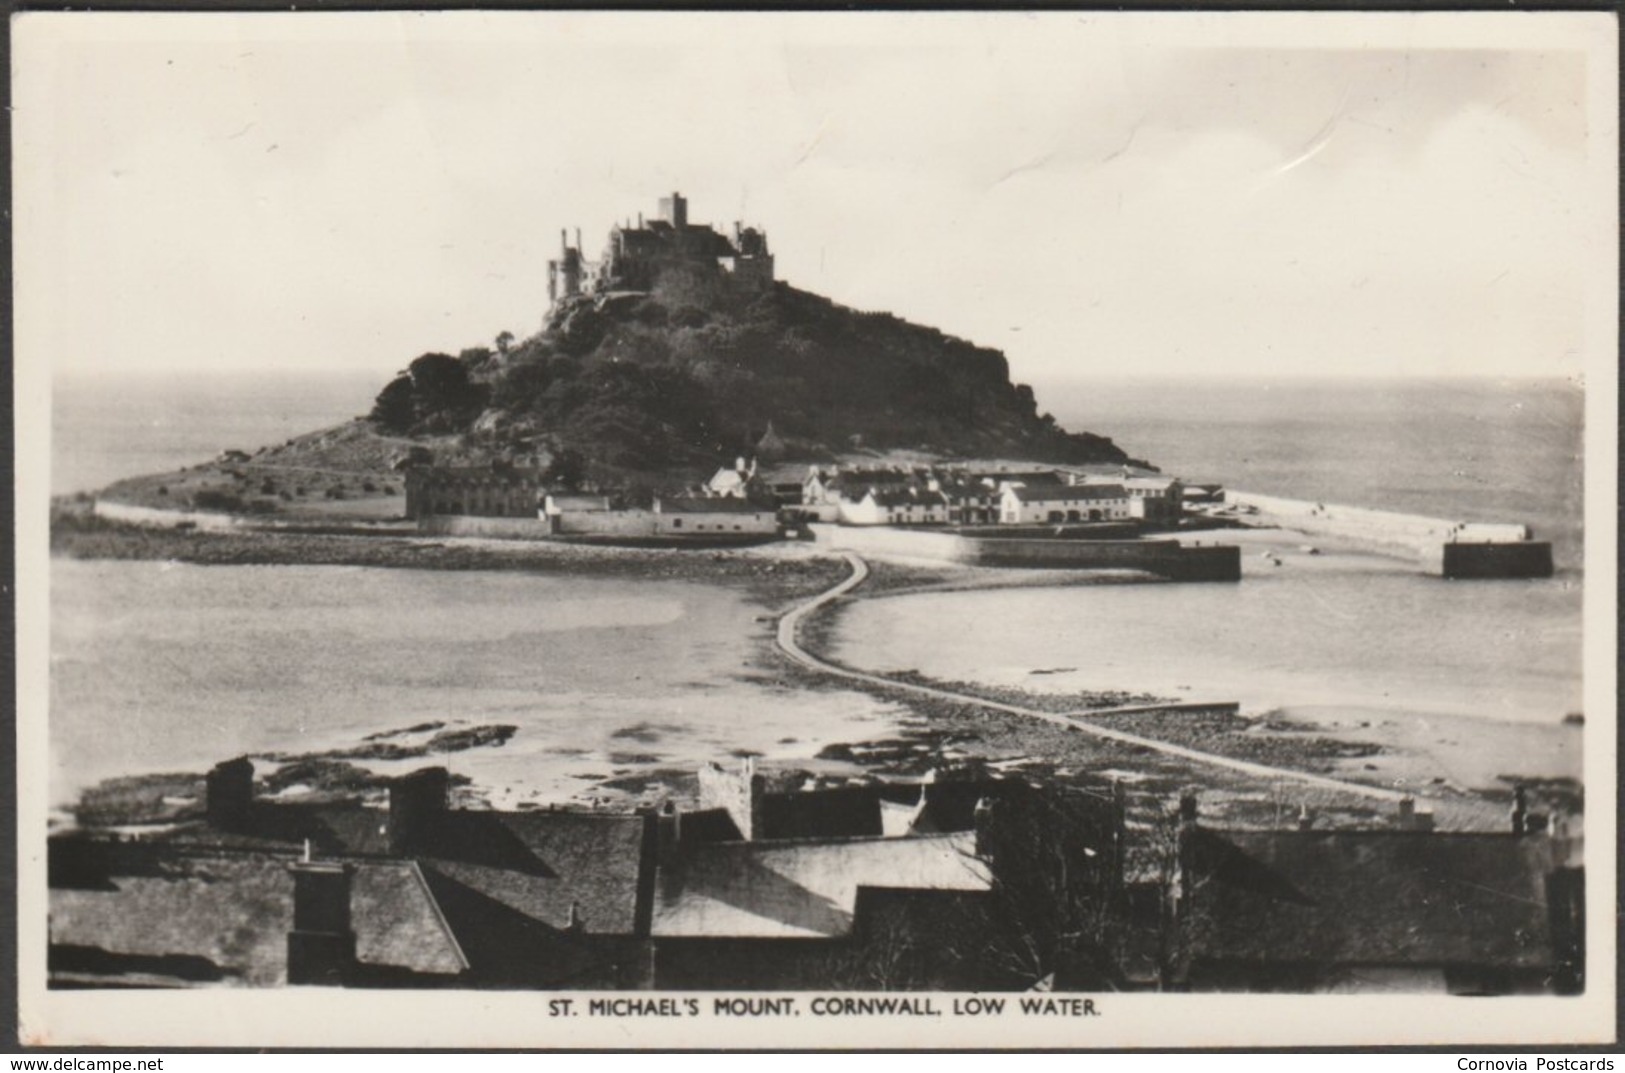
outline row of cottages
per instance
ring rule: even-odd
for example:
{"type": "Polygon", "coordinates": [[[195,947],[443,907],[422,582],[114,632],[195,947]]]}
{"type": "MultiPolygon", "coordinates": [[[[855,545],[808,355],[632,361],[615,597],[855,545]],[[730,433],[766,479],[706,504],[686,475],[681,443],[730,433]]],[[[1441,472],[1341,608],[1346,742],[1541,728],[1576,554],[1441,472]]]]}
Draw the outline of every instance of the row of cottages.
{"type": "MultiPolygon", "coordinates": [[[[802,507],[820,519],[851,525],[908,525],[913,524],[980,525],[998,521],[999,487],[991,475],[945,470],[924,469],[916,470],[867,469],[826,471],[813,466],[803,483],[802,507]]],[[[1062,481],[1057,474],[1049,473],[1045,476],[1057,485],[1062,481]]]]}
{"type": "Polygon", "coordinates": [[[1308,816],[1294,830],[1224,830],[1202,823],[1193,794],[1171,815],[1131,824],[1122,789],[1039,789],[1013,779],[923,781],[775,791],[752,764],[700,771],[697,807],[631,813],[453,808],[446,769],[432,767],[392,781],[385,811],[359,803],[258,798],[252,763],[236,759],[209,773],[203,815],[139,839],[59,833],[49,841],[49,976],[53,988],[318,984],[363,987],[947,990],[1152,988],[1208,991],[1578,993],[1584,982],[1584,871],[1579,841],[1516,802],[1509,830],[1437,833],[1411,805],[1388,830],[1317,830],[1308,816]]]}
{"type": "Polygon", "coordinates": [[[1182,513],[1182,486],[1176,478],[1136,477],[1106,478],[1055,470],[861,469],[825,471],[812,466],[803,484],[802,505],[821,520],[853,525],[913,525],[1053,524],[1132,521],[1161,526],[1177,525],[1182,513]]]}
{"type": "Polygon", "coordinates": [[[431,515],[458,515],[523,518],[536,518],[538,505],[546,491],[541,470],[537,468],[500,466],[442,467],[415,466],[407,470],[404,480],[407,518],[418,519],[431,515]]]}
{"type": "Polygon", "coordinates": [[[1130,499],[1124,485],[1099,483],[1074,485],[1005,485],[999,499],[999,521],[1004,524],[1034,524],[1121,521],[1130,519],[1130,499]]]}
{"type": "Polygon", "coordinates": [[[1183,486],[1176,477],[1125,477],[1109,479],[1090,476],[1062,485],[1045,482],[1003,482],[999,504],[999,521],[1008,524],[1039,524],[1130,520],[1151,525],[1177,526],[1183,512],[1183,486]]]}

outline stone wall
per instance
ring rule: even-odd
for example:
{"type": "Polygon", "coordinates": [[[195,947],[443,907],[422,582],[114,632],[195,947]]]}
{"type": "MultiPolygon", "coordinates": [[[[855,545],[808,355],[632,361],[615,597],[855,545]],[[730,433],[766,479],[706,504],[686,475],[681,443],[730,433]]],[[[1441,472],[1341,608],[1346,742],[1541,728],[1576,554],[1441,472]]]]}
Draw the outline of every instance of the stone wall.
{"type": "Polygon", "coordinates": [[[945,532],[910,530],[881,527],[845,527],[816,524],[812,527],[819,543],[882,557],[944,561],[973,565],[1022,568],[1121,569],[1145,570],[1173,580],[1239,580],[1241,575],[1240,549],[1233,546],[1182,547],[1175,541],[1098,541],[1006,538],[988,539],[967,537],[945,532]]]}
{"type": "Polygon", "coordinates": [[[1554,570],[1550,543],[1531,540],[1531,530],[1525,525],[1457,521],[1231,491],[1225,491],[1225,504],[1243,509],[1243,518],[1248,522],[1286,528],[1327,539],[1352,548],[1418,561],[1425,572],[1452,578],[1550,577],[1554,570]]]}
{"type": "Polygon", "coordinates": [[[604,511],[565,511],[553,517],[553,532],[559,535],[579,535],[637,537],[653,537],[656,533],[656,519],[652,511],[638,509],[604,511]]]}
{"type": "Polygon", "coordinates": [[[1527,541],[1530,537],[1528,526],[1513,524],[1475,523],[1341,505],[1297,500],[1229,490],[1223,493],[1226,505],[1246,510],[1250,520],[1351,542],[1367,549],[1396,553],[1418,554],[1431,545],[1456,542],[1473,543],[1509,543],[1527,541]]]}
{"type": "Polygon", "coordinates": [[[523,518],[509,518],[463,515],[428,515],[419,519],[419,532],[432,535],[508,539],[544,539],[552,534],[547,520],[535,517],[523,518]]]}

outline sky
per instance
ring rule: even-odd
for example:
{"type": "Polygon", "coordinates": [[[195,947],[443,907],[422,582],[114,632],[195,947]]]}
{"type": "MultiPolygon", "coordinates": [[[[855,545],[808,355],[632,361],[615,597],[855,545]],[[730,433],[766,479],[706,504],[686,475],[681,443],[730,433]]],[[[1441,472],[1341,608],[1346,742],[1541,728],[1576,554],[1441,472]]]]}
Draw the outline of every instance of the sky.
{"type": "Polygon", "coordinates": [[[425,351],[458,349],[540,329],[560,228],[581,228],[592,256],[609,227],[682,190],[693,220],[764,227],[782,279],[860,309],[885,310],[1007,352],[1017,380],[1120,376],[1580,376],[1588,363],[1614,358],[1616,136],[1614,26],[1607,15],[781,14],[413,13],[318,14],[23,14],[13,23],[17,358],[66,373],[337,370],[389,374],[425,351]]]}

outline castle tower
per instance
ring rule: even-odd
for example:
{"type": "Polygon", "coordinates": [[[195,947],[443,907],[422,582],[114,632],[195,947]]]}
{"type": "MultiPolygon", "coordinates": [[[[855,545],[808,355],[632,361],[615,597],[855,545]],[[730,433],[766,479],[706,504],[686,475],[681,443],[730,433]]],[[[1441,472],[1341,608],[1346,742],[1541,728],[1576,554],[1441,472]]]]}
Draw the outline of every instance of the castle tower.
{"type": "Polygon", "coordinates": [[[687,201],[679,192],[675,192],[668,198],[659,198],[659,213],[661,218],[669,222],[676,230],[681,230],[687,226],[687,201]]]}
{"type": "Polygon", "coordinates": [[[575,296],[581,292],[582,270],[582,260],[579,245],[579,233],[576,247],[570,247],[568,232],[561,229],[561,254],[559,259],[549,261],[549,299],[555,304],[562,298],[575,296]]]}

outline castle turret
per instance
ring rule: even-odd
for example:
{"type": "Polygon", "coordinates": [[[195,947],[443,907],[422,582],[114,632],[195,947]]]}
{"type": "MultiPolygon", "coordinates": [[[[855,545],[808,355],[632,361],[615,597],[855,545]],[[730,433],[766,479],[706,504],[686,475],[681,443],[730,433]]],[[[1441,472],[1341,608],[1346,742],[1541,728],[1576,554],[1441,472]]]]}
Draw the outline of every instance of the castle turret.
{"type": "Polygon", "coordinates": [[[669,198],[660,198],[659,203],[659,210],[661,218],[671,223],[674,228],[680,230],[687,226],[687,201],[679,192],[674,192],[669,198]]]}
{"type": "Polygon", "coordinates": [[[579,244],[579,229],[576,247],[569,245],[568,231],[561,228],[561,253],[559,259],[549,260],[549,301],[556,304],[561,298],[572,297],[581,293],[582,275],[582,260],[579,244]]]}

